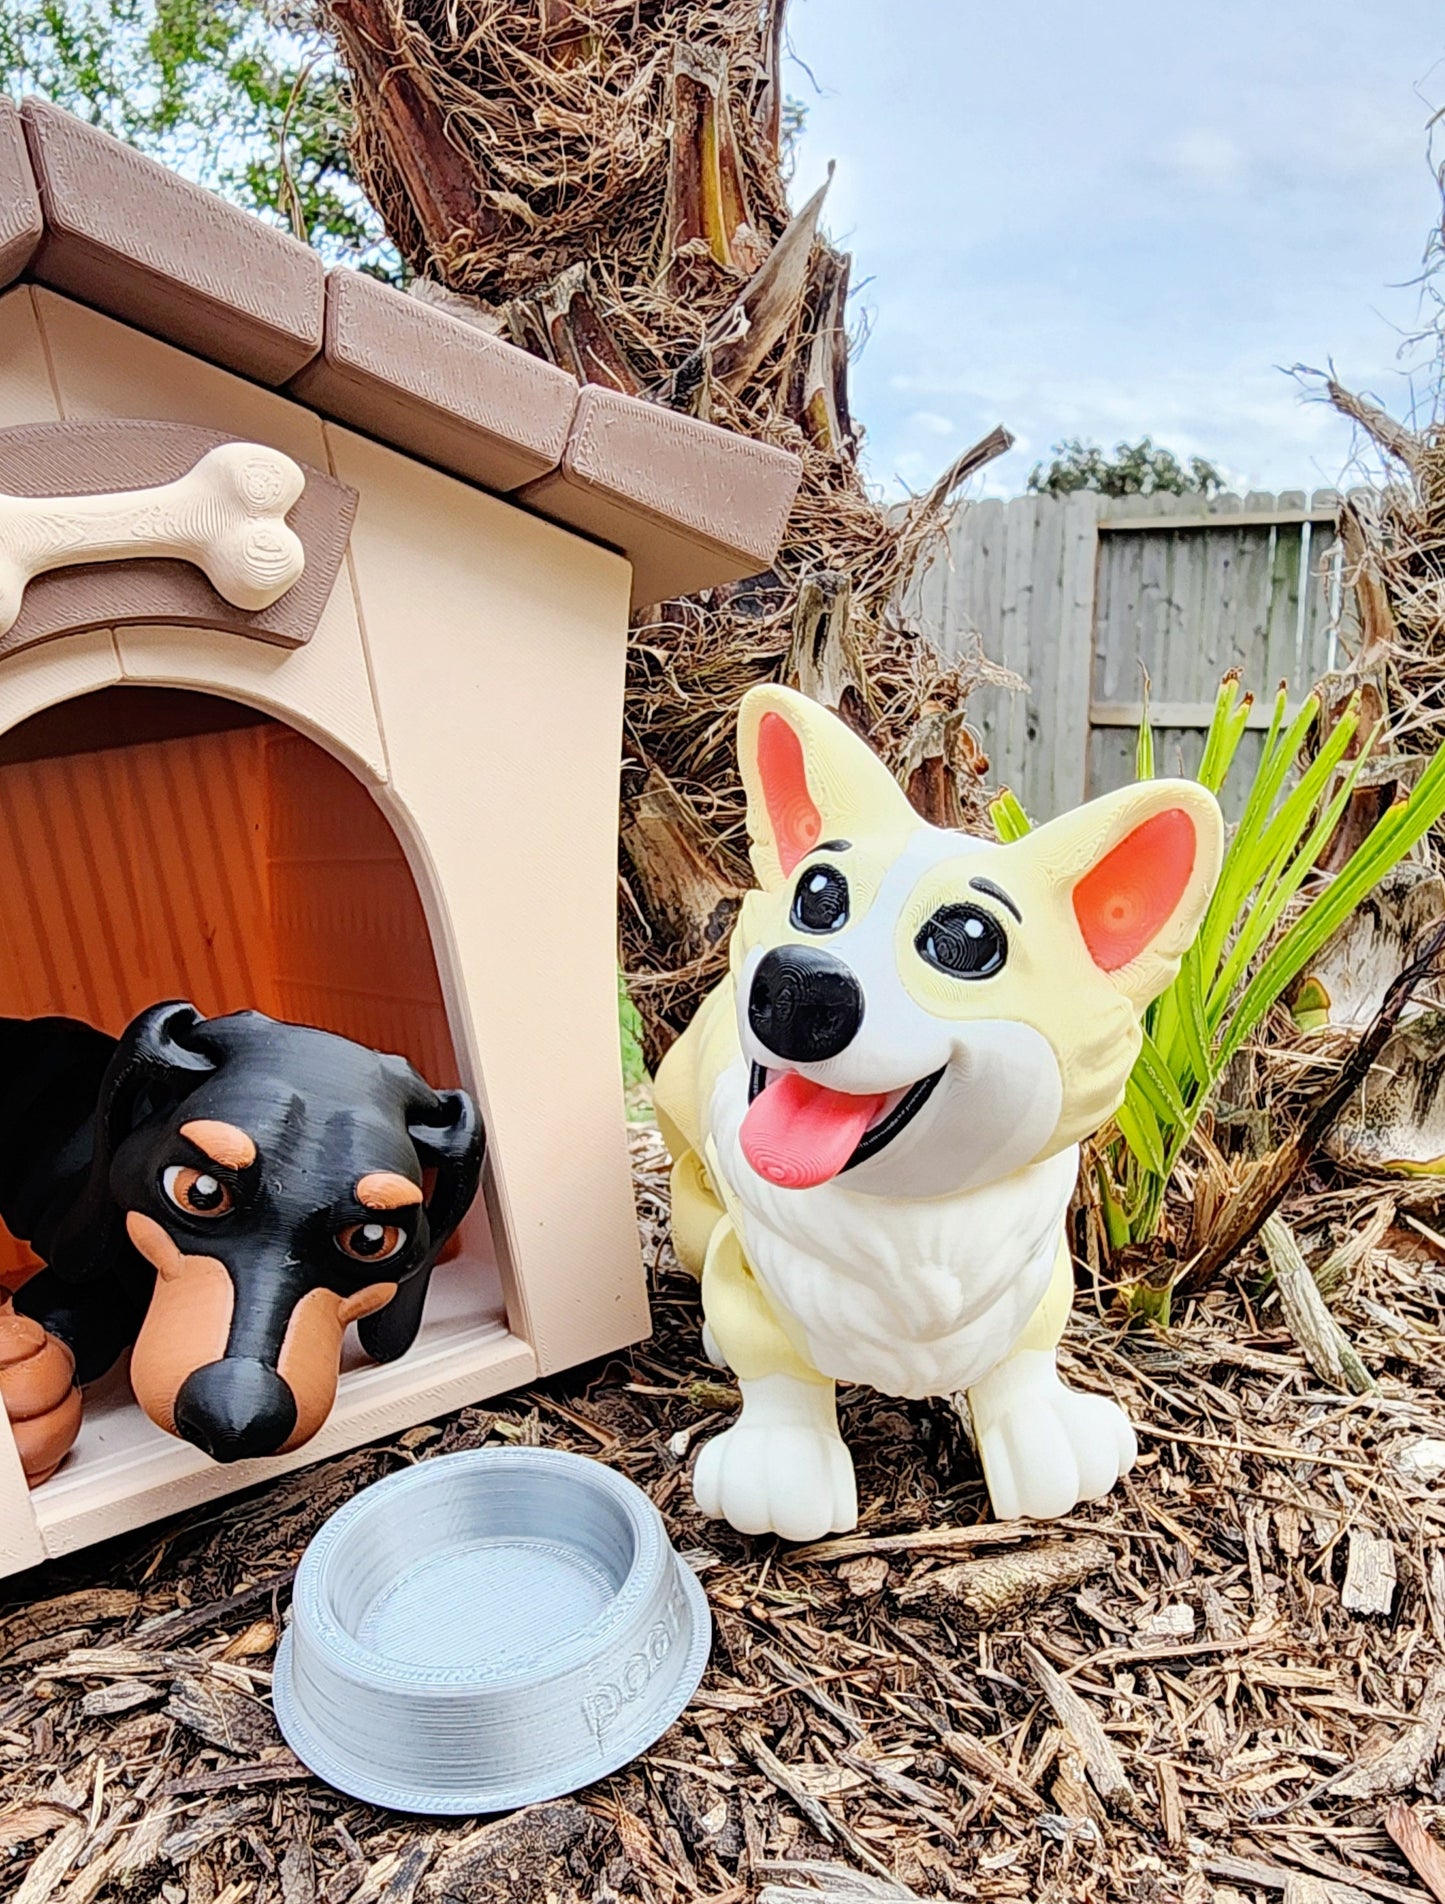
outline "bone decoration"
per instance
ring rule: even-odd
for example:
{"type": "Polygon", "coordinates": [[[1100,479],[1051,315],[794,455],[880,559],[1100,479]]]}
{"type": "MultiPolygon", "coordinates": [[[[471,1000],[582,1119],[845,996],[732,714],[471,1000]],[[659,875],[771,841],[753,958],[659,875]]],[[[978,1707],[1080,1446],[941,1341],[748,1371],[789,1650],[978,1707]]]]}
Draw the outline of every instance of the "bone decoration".
{"type": "Polygon", "coordinates": [[[141,557],[182,559],[200,568],[219,595],[238,608],[255,613],[271,606],[299,580],[305,567],[304,545],[284,519],[305,488],[305,474],[292,459],[271,447],[236,441],[209,450],[187,474],[172,482],[143,490],[38,498],[0,494],[0,636],[10,629],[19,614],[27,584],[42,572],[63,567],[141,557]]]}

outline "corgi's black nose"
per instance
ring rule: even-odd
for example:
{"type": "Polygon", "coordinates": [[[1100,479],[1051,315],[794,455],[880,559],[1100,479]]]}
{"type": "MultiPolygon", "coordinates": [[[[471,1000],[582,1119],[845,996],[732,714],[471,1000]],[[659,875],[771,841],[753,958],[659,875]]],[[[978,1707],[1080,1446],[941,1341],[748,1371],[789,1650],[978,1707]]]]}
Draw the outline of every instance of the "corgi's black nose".
{"type": "Polygon", "coordinates": [[[831,954],[811,947],[790,945],[773,949],[762,958],[752,982],[748,1007],[749,1024],[760,1043],[781,1060],[799,1064],[820,1062],[838,1055],[850,1044],[862,1022],[865,1005],[861,986],[850,968],[831,954]]]}

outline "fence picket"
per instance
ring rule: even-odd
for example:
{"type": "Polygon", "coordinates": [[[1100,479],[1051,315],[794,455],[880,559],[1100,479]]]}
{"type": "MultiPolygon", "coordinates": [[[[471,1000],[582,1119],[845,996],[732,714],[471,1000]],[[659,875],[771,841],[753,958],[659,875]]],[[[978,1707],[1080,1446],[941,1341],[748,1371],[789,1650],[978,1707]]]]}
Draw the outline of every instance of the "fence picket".
{"type": "MultiPolygon", "coordinates": [[[[1263,708],[1284,678],[1293,700],[1336,662],[1342,610],[1333,490],[1274,495],[1104,498],[1085,492],[1062,498],[1031,496],[962,506],[950,525],[947,557],[936,561],[911,592],[910,611],[948,654],[961,656],[980,640],[985,654],[1025,678],[1030,693],[980,689],[969,706],[998,782],[1011,786],[1033,818],[1045,819],[1132,777],[1137,731],[1123,716],[1142,699],[1145,669],[1157,718],[1156,753],[1160,773],[1197,767],[1207,715],[1223,671],[1237,666],[1263,708]]],[[[1252,727],[1240,747],[1241,778],[1258,758],[1262,734],[1252,727]]]]}

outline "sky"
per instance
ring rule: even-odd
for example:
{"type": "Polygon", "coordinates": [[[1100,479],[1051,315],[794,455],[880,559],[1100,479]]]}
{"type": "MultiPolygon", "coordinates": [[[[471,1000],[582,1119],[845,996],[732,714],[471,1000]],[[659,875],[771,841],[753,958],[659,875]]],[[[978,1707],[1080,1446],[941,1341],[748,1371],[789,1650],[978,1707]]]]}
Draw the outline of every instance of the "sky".
{"type": "Polygon", "coordinates": [[[807,108],[792,196],[798,206],[837,163],[824,220],[832,239],[854,255],[852,326],[867,333],[851,377],[853,414],[866,425],[868,478],[889,496],[924,486],[961,450],[1001,420],[1018,440],[970,493],[1015,494],[1058,439],[1079,436],[1109,445],[1147,433],[1180,454],[1209,457],[1237,489],[1311,489],[1351,479],[1352,431],[1322,402],[1304,399],[1290,366],[1327,367],[1403,415],[1428,387],[1418,346],[1401,365],[1401,345],[1422,321],[1419,261],[1441,207],[1428,150],[1428,119],[1445,101],[1445,14],[1434,0],[1207,0],[1186,8],[1176,0],[1014,0],[790,0],[787,91],[807,108]]]}

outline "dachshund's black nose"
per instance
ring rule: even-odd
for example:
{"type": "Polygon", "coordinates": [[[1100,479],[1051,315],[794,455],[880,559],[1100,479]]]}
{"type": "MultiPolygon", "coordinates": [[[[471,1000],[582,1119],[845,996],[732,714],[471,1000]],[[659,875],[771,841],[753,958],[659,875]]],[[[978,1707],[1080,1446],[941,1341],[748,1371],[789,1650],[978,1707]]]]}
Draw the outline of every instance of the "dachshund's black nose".
{"type": "Polygon", "coordinates": [[[177,1434],[199,1447],[215,1461],[224,1463],[278,1452],[296,1426],[296,1400],[289,1386],[275,1371],[259,1360],[237,1357],[205,1364],[189,1375],[177,1394],[174,1413],[177,1434]]]}
{"type": "Polygon", "coordinates": [[[816,1063],[836,1056],[848,1046],[862,1023],[865,1002],[860,984],[850,968],[828,952],[806,946],[788,945],[768,951],[758,966],[751,985],[748,1008],[749,1025],[758,1040],[780,1059],[794,1063],[816,1063]]]}

